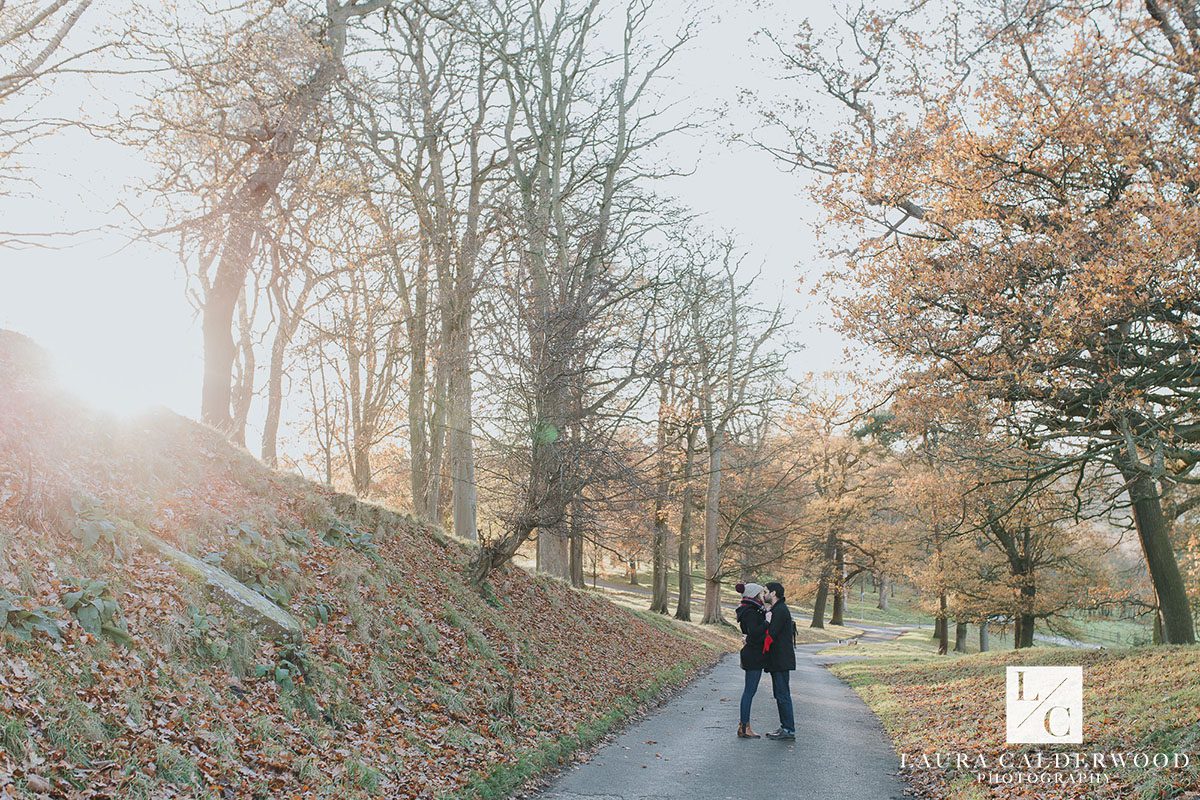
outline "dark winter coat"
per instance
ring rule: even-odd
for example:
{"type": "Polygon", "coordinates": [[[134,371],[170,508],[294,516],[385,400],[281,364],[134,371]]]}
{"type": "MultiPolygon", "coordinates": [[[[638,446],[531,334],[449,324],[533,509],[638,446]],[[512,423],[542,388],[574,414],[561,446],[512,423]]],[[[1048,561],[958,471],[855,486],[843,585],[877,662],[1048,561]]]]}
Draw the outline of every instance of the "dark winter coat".
{"type": "Polygon", "coordinates": [[[796,666],[795,649],[795,629],[793,619],[789,609],[783,601],[778,601],[771,609],[771,620],[768,626],[768,632],[772,640],[763,668],[768,672],[779,672],[795,670],[796,666]]]}
{"type": "Polygon", "coordinates": [[[745,642],[740,655],[742,670],[763,669],[765,659],[763,648],[767,627],[764,609],[753,601],[746,599],[738,606],[735,613],[741,630],[745,636],[745,642]]]}

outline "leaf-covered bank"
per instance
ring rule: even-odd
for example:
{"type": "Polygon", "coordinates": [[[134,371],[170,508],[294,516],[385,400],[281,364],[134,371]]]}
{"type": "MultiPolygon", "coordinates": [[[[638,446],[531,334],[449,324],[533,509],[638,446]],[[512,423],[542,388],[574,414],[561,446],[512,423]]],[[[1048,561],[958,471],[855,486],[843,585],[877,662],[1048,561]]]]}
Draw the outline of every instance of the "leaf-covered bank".
{"type": "Polygon", "coordinates": [[[98,415],[56,389],[28,353],[5,351],[0,354],[0,600],[4,655],[0,663],[0,784],[18,796],[97,797],[445,797],[491,785],[508,790],[521,778],[565,758],[570,744],[614,723],[613,713],[680,681],[721,655],[721,640],[666,620],[650,621],[590,594],[510,568],[495,574],[482,595],[462,587],[470,548],[409,518],[267,468],[208,429],[165,411],[126,421],[98,415]],[[151,535],[228,573],[301,623],[297,640],[269,636],[247,615],[147,545],[151,535]]]}

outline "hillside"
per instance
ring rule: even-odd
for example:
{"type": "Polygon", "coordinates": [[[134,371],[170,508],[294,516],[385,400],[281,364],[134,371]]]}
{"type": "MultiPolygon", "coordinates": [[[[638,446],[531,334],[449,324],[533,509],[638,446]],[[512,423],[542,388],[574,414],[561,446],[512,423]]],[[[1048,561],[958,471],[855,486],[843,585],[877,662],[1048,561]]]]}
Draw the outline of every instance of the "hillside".
{"type": "Polygon", "coordinates": [[[662,689],[678,684],[721,654],[722,641],[509,567],[495,576],[483,596],[464,588],[459,577],[470,549],[406,517],[289,475],[272,472],[210,430],[163,410],[127,422],[96,414],[57,388],[37,347],[20,336],[0,332],[0,620],[4,657],[0,662],[0,788],[15,796],[94,797],[499,797],[524,776],[556,764],[581,742],[592,740],[662,689]]]}

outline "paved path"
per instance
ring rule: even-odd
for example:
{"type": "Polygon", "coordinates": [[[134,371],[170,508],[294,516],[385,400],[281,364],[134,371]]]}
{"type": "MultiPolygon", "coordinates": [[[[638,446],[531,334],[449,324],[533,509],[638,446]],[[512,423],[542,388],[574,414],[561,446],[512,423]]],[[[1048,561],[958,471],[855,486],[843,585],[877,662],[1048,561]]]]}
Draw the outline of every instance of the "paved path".
{"type": "MultiPolygon", "coordinates": [[[[542,800],[848,800],[898,800],[904,797],[902,782],[896,777],[899,763],[877,719],[852,690],[823,667],[833,659],[817,654],[825,645],[800,645],[791,684],[798,732],[796,741],[740,740],[735,737],[743,676],[735,653],[726,657],[708,674],[693,683],[657,712],[635,724],[597,752],[591,760],[562,774],[538,798],[542,800]]],[[[764,674],[752,711],[752,728],[761,733],[779,727],[769,681],[764,674]]],[[[900,629],[873,628],[864,634],[865,641],[895,638],[900,629]]]]}

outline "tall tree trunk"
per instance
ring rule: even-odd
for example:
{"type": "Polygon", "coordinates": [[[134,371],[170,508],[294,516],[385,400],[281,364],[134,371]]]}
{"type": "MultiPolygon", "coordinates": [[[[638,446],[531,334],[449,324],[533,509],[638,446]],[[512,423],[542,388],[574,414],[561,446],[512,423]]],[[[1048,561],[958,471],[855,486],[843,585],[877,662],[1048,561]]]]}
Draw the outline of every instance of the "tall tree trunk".
{"type": "Polygon", "coordinates": [[[540,417],[543,421],[535,435],[534,454],[534,478],[532,482],[543,499],[540,504],[541,516],[547,523],[539,525],[537,544],[538,568],[542,573],[566,580],[570,579],[569,543],[571,535],[565,523],[566,504],[563,483],[561,428],[549,421],[560,422],[564,416],[561,412],[548,410],[558,407],[552,399],[546,404],[548,413],[540,417]]]}
{"type": "MultiPolygon", "coordinates": [[[[570,517],[571,521],[568,546],[568,562],[569,578],[573,586],[579,588],[583,586],[584,515],[583,504],[583,495],[577,486],[563,489],[569,496],[570,517]]],[[[582,418],[581,400],[577,392],[572,400],[572,419],[576,421],[570,426],[570,450],[572,459],[576,459],[581,451],[582,432],[579,422],[582,418]]]]}
{"type": "Polygon", "coordinates": [[[665,508],[660,509],[656,508],[652,561],[653,561],[652,596],[650,611],[663,614],[669,613],[668,573],[669,565],[667,561],[667,540],[668,534],[667,513],[665,508]]]}
{"type": "Polygon", "coordinates": [[[689,430],[686,442],[679,534],[678,558],[679,580],[678,600],[675,618],[685,621],[691,621],[692,585],[691,549],[692,545],[691,528],[694,500],[693,478],[698,430],[694,427],[689,430]]]}
{"type": "Polygon", "coordinates": [[[359,431],[355,436],[353,447],[354,466],[353,471],[354,490],[357,497],[364,498],[369,497],[372,487],[373,481],[370,451],[370,437],[359,431]]]}
{"type": "Polygon", "coordinates": [[[537,546],[538,572],[566,580],[570,580],[570,563],[569,554],[570,534],[565,523],[561,520],[556,523],[538,527],[537,546]]]}
{"type": "Polygon", "coordinates": [[[1029,574],[1027,582],[1022,584],[1020,591],[1020,598],[1014,640],[1014,648],[1028,648],[1034,645],[1035,622],[1036,618],[1034,612],[1036,596],[1036,585],[1033,581],[1033,575],[1029,574]]]}
{"type": "Polygon", "coordinates": [[[473,415],[472,411],[473,393],[469,348],[470,331],[468,322],[465,330],[458,330],[454,357],[453,374],[451,383],[449,448],[453,527],[455,535],[470,541],[478,541],[477,512],[477,495],[472,432],[473,428],[473,415]]]}
{"type": "Polygon", "coordinates": [[[708,442],[709,468],[707,489],[705,499],[705,607],[702,624],[715,624],[723,622],[723,618],[720,600],[721,585],[719,575],[721,556],[719,544],[719,506],[721,490],[724,430],[719,427],[711,431],[708,442]]]}
{"type": "MultiPolygon", "coordinates": [[[[473,441],[473,348],[473,315],[475,291],[475,276],[481,243],[479,227],[483,206],[482,194],[485,177],[481,174],[479,142],[486,104],[481,104],[470,144],[472,178],[468,195],[466,225],[458,247],[454,281],[451,379],[450,386],[450,465],[453,525],[457,536],[474,541],[478,541],[477,502],[473,441]]],[[[480,84],[484,66],[480,63],[480,84]]]]}
{"type": "Polygon", "coordinates": [[[838,545],[836,532],[831,530],[827,535],[823,554],[823,562],[813,606],[810,628],[824,628],[824,618],[830,586],[830,575],[833,568],[838,545]]]}
{"type": "Polygon", "coordinates": [[[946,655],[949,649],[948,636],[948,599],[946,594],[943,592],[939,594],[939,608],[935,626],[935,636],[938,642],[938,655],[946,655]]]}
{"type": "Polygon", "coordinates": [[[1133,508],[1133,515],[1147,566],[1158,600],[1165,642],[1169,644],[1194,644],[1196,640],[1191,608],[1170,537],[1170,526],[1163,512],[1155,481],[1135,464],[1126,461],[1120,468],[1126,481],[1133,508]]]}
{"type": "Polygon", "coordinates": [[[277,357],[274,344],[268,376],[267,391],[267,407],[264,419],[261,443],[261,458],[266,465],[273,468],[278,467],[278,432],[281,418],[282,396],[283,356],[281,352],[277,357]]]}
{"type": "Polygon", "coordinates": [[[294,303],[289,303],[287,292],[288,277],[281,263],[281,256],[277,249],[272,249],[273,271],[269,289],[273,298],[277,324],[272,342],[267,383],[267,403],[261,441],[261,459],[269,466],[278,467],[278,434],[281,418],[283,395],[283,381],[287,352],[308,303],[308,298],[317,281],[317,276],[306,268],[304,282],[294,303]]]}
{"type": "Polygon", "coordinates": [[[407,415],[409,427],[410,462],[410,487],[414,516],[431,522],[437,511],[429,507],[428,487],[431,468],[436,468],[430,462],[430,431],[427,408],[429,315],[428,310],[428,252],[422,247],[417,259],[417,272],[413,282],[411,312],[405,322],[409,346],[410,368],[407,399],[407,415]]]}
{"type": "Polygon", "coordinates": [[[583,501],[581,495],[577,494],[571,500],[570,531],[570,578],[572,586],[579,588],[584,588],[584,572],[583,568],[584,534],[583,501]]]}
{"type": "Polygon", "coordinates": [[[845,579],[846,573],[844,549],[840,544],[836,547],[835,558],[835,579],[833,608],[829,625],[844,626],[844,617],[847,593],[846,581],[845,579]]]}
{"type": "Polygon", "coordinates": [[[567,464],[565,438],[571,421],[571,410],[581,399],[571,391],[569,354],[562,352],[564,332],[558,328],[563,324],[555,321],[560,315],[553,310],[553,290],[542,281],[535,290],[538,313],[530,319],[531,351],[534,374],[534,414],[530,490],[533,494],[540,518],[537,543],[539,570],[551,576],[570,580],[569,532],[563,523],[570,494],[566,482],[574,465],[567,464]]]}
{"type": "Polygon", "coordinates": [[[456,415],[450,438],[450,454],[453,528],[456,535],[470,541],[478,541],[477,498],[473,445],[470,429],[472,424],[469,404],[464,414],[456,415]]]}
{"type": "Polygon", "coordinates": [[[668,506],[670,490],[670,470],[667,451],[667,415],[669,396],[669,387],[666,381],[659,381],[659,408],[656,426],[656,462],[657,476],[655,496],[652,550],[652,597],[650,607],[651,612],[667,614],[669,610],[668,583],[667,579],[669,566],[667,554],[668,531],[668,506]]]}
{"type": "Polygon", "coordinates": [[[964,653],[968,652],[967,640],[968,634],[968,623],[963,621],[956,621],[954,652],[964,653]]]}
{"type": "Polygon", "coordinates": [[[249,289],[241,293],[237,307],[238,327],[238,338],[236,346],[236,379],[231,385],[231,405],[230,440],[245,448],[246,440],[246,428],[253,399],[256,368],[256,361],[253,337],[253,317],[249,310],[249,289]]]}
{"type": "Polygon", "coordinates": [[[273,468],[278,466],[277,445],[282,406],[282,388],[285,359],[288,345],[294,330],[291,324],[291,317],[285,309],[279,307],[277,311],[278,319],[277,327],[272,343],[267,384],[267,406],[263,426],[261,442],[261,457],[264,463],[273,468]]]}
{"type": "Polygon", "coordinates": [[[979,652],[988,652],[990,649],[990,643],[989,628],[987,619],[983,619],[979,625],[979,652]]]}
{"type": "Polygon", "coordinates": [[[833,605],[829,623],[832,626],[844,626],[844,592],[839,588],[835,587],[833,593],[833,605]]]}
{"type": "Polygon", "coordinates": [[[885,611],[889,610],[889,580],[886,573],[880,573],[879,578],[879,596],[877,604],[878,609],[885,611]]]}
{"type": "Polygon", "coordinates": [[[202,312],[202,325],[204,348],[204,372],[201,403],[201,420],[227,436],[233,432],[231,411],[233,366],[236,355],[233,327],[237,303],[251,265],[255,222],[270,193],[264,188],[256,193],[248,192],[237,215],[232,215],[212,285],[205,294],[202,312]]]}

